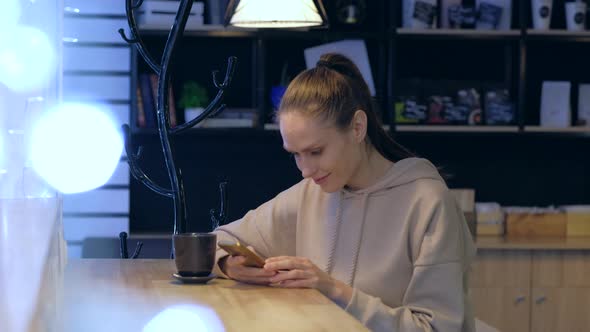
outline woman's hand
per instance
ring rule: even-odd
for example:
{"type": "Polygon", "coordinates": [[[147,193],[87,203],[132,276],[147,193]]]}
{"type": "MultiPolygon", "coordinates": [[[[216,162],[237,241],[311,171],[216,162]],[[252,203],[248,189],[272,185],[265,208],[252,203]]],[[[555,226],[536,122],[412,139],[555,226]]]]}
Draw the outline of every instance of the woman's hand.
{"type": "Polygon", "coordinates": [[[267,270],[260,268],[244,266],[244,262],[246,261],[246,257],[242,256],[228,256],[223,258],[222,258],[219,264],[220,269],[229,277],[235,280],[247,283],[267,285],[271,283],[270,278],[276,274],[276,272],[267,270]]]}
{"type": "Polygon", "coordinates": [[[270,278],[271,286],[290,288],[314,288],[334,301],[344,306],[349,302],[352,296],[352,288],[344,283],[333,278],[327,273],[323,271],[308,259],[302,257],[280,256],[266,259],[266,263],[264,269],[268,271],[276,272],[276,275],[270,278]]]}

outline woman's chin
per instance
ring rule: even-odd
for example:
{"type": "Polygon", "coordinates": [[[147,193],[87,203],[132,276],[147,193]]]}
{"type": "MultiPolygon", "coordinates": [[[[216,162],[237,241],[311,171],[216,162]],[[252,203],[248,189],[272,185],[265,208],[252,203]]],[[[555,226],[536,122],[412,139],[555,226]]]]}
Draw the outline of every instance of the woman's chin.
{"type": "Polygon", "coordinates": [[[343,187],[332,186],[334,185],[322,184],[324,185],[319,185],[321,188],[323,192],[328,193],[332,193],[340,191],[342,188],[343,187]]]}

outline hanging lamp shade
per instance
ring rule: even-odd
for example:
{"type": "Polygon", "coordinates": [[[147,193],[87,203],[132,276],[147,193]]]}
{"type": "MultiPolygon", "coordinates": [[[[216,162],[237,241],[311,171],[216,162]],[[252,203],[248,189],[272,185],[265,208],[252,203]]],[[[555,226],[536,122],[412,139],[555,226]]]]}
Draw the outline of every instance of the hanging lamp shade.
{"type": "Polygon", "coordinates": [[[323,26],[327,25],[327,17],[321,0],[230,0],[227,9],[225,17],[225,25],[249,28],[287,28],[302,27],[323,26]]]}

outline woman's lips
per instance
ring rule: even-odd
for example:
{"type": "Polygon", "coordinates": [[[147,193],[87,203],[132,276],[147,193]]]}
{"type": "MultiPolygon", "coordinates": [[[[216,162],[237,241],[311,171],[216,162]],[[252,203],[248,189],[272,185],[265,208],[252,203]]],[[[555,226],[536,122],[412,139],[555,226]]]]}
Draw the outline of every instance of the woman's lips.
{"type": "Polygon", "coordinates": [[[325,181],[330,174],[327,175],[320,178],[314,178],[314,182],[317,184],[321,184],[322,182],[326,182],[325,181]]]}

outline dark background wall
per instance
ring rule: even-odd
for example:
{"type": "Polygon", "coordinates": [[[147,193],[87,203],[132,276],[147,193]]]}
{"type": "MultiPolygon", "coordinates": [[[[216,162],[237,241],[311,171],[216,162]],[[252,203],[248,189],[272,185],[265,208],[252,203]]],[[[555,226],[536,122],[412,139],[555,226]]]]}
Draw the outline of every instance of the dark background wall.
{"type": "MultiPolygon", "coordinates": [[[[517,132],[414,132],[394,131],[393,137],[419,155],[428,158],[441,168],[451,188],[475,188],[477,201],[495,201],[505,205],[541,206],[567,204],[590,204],[590,132],[527,132],[526,126],[538,126],[542,82],[546,80],[572,81],[572,104],[575,119],[577,83],[590,83],[590,67],[586,64],[590,56],[590,38],[517,35],[509,38],[473,34],[464,36],[396,36],[394,27],[399,27],[400,8],[383,1],[371,1],[366,22],[358,27],[332,26],[328,32],[299,33],[275,31],[257,33],[241,32],[205,32],[187,33],[180,46],[173,67],[173,87],[178,92],[184,81],[192,79],[206,85],[211,96],[216,92],[209,75],[212,69],[223,70],[227,56],[238,55],[239,62],[234,81],[226,99],[228,107],[260,109],[259,125],[271,121],[270,87],[279,83],[283,65],[288,64],[287,75],[291,78],[305,68],[303,49],[331,41],[359,37],[365,40],[376,86],[379,109],[385,123],[392,124],[393,99],[403,91],[406,81],[432,82],[444,86],[452,80],[474,84],[497,84],[509,90],[518,114],[517,132]]],[[[229,220],[234,220],[301,180],[300,174],[291,158],[283,149],[279,131],[248,129],[196,129],[172,139],[177,161],[183,172],[188,209],[189,231],[208,231],[211,224],[208,210],[219,207],[218,183],[228,179],[229,220]]],[[[132,233],[172,232],[172,200],[153,193],[132,179],[131,184],[130,220],[132,233]]],[[[159,142],[155,130],[134,130],[131,143],[145,147],[141,164],[147,173],[166,188],[168,181],[163,165],[159,142]]],[[[530,27],[526,5],[513,1],[513,28],[519,32],[530,27]]],[[[144,33],[148,47],[157,57],[161,52],[167,34],[157,31],[144,33]]],[[[144,62],[133,61],[133,75],[149,71],[144,62]]],[[[552,28],[563,28],[563,23],[556,11],[552,28]]],[[[327,1],[327,10],[337,1],[327,1]]]]}
{"type": "MultiPolygon", "coordinates": [[[[590,137],[565,135],[479,134],[416,134],[402,133],[396,138],[416,153],[433,161],[447,177],[449,186],[455,188],[475,188],[477,201],[496,201],[504,205],[543,206],[553,204],[590,204],[590,137]]],[[[219,207],[218,183],[225,179],[229,180],[228,194],[229,210],[229,220],[234,220],[273,197],[281,191],[300,181],[301,177],[292,159],[282,148],[282,143],[278,131],[210,130],[198,130],[173,139],[178,165],[182,168],[186,190],[189,226],[189,231],[207,231],[210,227],[209,209],[219,207]]],[[[131,184],[131,232],[170,232],[172,228],[172,204],[170,199],[157,195],[133,180],[131,184]]],[[[146,135],[136,139],[144,145],[143,167],[161,184],[167,183],[158,141],[155,136],[146,135]]]]}

